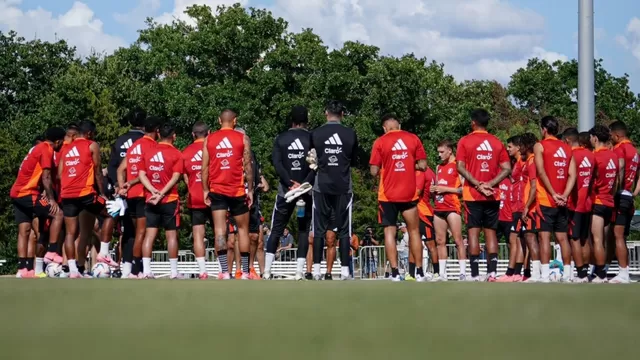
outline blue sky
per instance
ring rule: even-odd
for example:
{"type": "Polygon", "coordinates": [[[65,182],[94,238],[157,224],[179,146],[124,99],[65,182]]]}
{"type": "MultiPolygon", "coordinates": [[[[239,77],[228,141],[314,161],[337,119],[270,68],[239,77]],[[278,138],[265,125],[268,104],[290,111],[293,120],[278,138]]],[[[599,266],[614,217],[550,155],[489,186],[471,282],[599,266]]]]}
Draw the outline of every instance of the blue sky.
{"type": "MultiPolygon", "coordinates": [[[[435,0],[238,0],[245,5],[268,8],[289,22],[291,31],[297,31],[303,27],[311,27],[332,47],[336,47],[346,40],[359,40],[380,47],[383,54],[399,55],[406,52],[413,52],[445,64],[445,69],[461,80],[474,78],[493,79],[506,83],[511,73],[525,64],[528,57],[537,56],[548,60],[577,58],[578,0],[435,0]]],[[[137,38],[136,30],[143,26],[144,17],[150,16],[164,22],[181,15],[184,8],[192,3],[229,4],[231,0],[0,0],[0,31],[14,29],[27,38],[37,37],[46,40],[65,38],[83,54],[94,49],[109,52],[120,46],[125,46],[137,38]]],[[[615,75],[630,74],[633,91],[640,92],[640,0],[595,0],[596,57],[603,58],[607,69],[615,75]]]]}

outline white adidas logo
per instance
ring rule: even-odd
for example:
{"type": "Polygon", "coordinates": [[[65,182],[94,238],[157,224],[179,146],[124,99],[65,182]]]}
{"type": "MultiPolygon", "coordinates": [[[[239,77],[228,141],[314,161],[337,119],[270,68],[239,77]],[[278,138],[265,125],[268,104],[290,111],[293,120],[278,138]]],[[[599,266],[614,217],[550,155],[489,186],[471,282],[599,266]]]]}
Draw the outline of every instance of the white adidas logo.
{"type": "Polygon", "coordinates": [[[563,148],[559,148],[554,155],[555,158],[567,158],[566,152],[565,152],[563,148]]]}
{"type": "Polygon", "coordinates": [[[480,145],[481,146],[478,146],[476,150],[479,151],[493,151],[493,150],[488,140],[484,140],[480,145]]]}
{"type": "Polygon", "coordinates": [[[334,133],[329,139],[325,141],[325,144],[330,145],[342,145],[342,143],[340,138],[337,133],[334,133]]]}
{"type": "Polygon", "coordinates": [[[216,147],[216,149],[232,149],[232,145],[228,139],[227,137],[224,137],[216,147]]]}
{"type": "Polygon", "coordinates": [[[139,143],[131,152],[132,155],[141,155],[141,147],[139,143]]]}
{"type": "Polygon", "coordinates": [[[131,147],[133,143],[132,139],[128,139],[122,146],[121,144],[121,149],[127,149],[131,147]]]}
{"type": "Polygon", "coordinates": [[[584,158],[581,163],[579,167],[582,168],[591,168],[592,166],[592,165],[588,159],[589,158],[584,158]]]}
{"type": "Polygon", "coordinates": [[[402,139],[398,139],[392,148],[393,151],[407,150],[407,146],[405,144],[402,139]]]}
{"type": "Polygon", "coordinates": [[[157,154],[152,157],[150,161],[153,162],[164,163],[164,159],[162,154],[163,153],[159,152],[157,154]]]}
{"type": "Polygon", "coordinates": [[[199,150],[193,157],[191,160],[193,162],[203,161],[202,160],[202,150],[199,150]]]}
{"type": "Polygon", "coordinates": [[[606,170],[616,170],[617,168],[616,164],[615,163],[611,158],[606,168],[606,170]]]}
{"type": "Polygon", "coordinates": [[[633,157],[632,162],[636,162],[636,163],[640,162],[640,156],[637,154],[633,157]]]}
{"type": "Polygon", "coordinates": [[[79,157],[79,153],[76,147],[74,146],[66,155],[65,157],[79,157]]]}
{"type": "Polygon", "coordinates": [[[304,150],[304,148],[299,139],[297,138],[289,145],[288,150],[304,150]]]}

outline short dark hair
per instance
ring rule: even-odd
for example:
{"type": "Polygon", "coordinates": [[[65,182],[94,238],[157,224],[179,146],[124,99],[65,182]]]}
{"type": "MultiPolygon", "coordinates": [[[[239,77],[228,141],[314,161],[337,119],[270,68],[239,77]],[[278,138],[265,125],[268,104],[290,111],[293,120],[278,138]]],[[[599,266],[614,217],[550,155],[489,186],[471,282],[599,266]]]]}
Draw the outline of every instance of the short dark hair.
{"type": "Polygon", "coordinates": [[[488,125],[490,120],[490,114],[484,109],[476,109],[472,111],[471,110],[470,116],[472,121],[473,121],[479,126],[483,128],[487,128],[488,125]]]}
{"type": "Polygon", "coordinates": [[[41,142],[45,140],[45,137],[41,135],[39,135],[35,137],[33,141],[32,145],[35,145],[34,146],[41,142]]]}
{"type": "Polygon", "coordinates": [[[571,141],[572,142],[578,142],[579,133],[577,129],[572,127],[564,130],[563,134],[563,138],[565,138],[571,141]]]}
{"type": "Polygon", "coordinates": [[[160,131],[159,133],[161,138],[164,139],[168,138],[172,136],[176,133],[174,126],[171,123],[167,122],[160,127],[160,131]]]}
{"type": "Polygon", "coordinates": [[[54,142],[57,141],[63,141],[66,135],[66,131],[63,128],[59,127],[53,127],[46,130],[43,139],[54,142]]]}
{"type": "Polygon", "coordinates": [[[74,131],[79,132],[78,124],[74,122],[72,122],[67,125],[66,129],[67,133],[69,131],[74,131]]]}
{"type": "Polygon", "coordinates": [[[609,125],[610,132],[620,132],[624,134],[626,137],[627,132],[627,128],[626,124],[622,121],[616,121],[609,125]]]}
{"type": "Polygon", "coordinates": [[[192,130],[193,133],[196,137],[201,138],[206,136],[209,130],[209,126],[205,123],[201,121],[198,121],[193,125],[192,130]]]}
{"type": "Polygon", "coordinates": [[[609,141],[611,137],[609,128],[603,125],[596,125],[591,129],[589,130],[589,134],[596,137],[601,143],[605,143],[609,141]]]}
{"type": "Polygon", "coordinates": [[[516,146],[521,146],[521,137],[520,135],[516,135],[507,139],[507,144],[511,143],[512,144],[516,146]]]}
{"type": "Polygon", "coordinates": [[[147,117],[147,113],[139,107],[136,106],[130,111],[129,112],[125,117],[130,125],[134,127],[142,127],[145,125],[145,121],[147,117]]]}
{"type": "Polygon", "coordinates": [[[559,129],[559,125],[558,121],[555,117],[551,116],[545,116],[540,120],[540,124],[541,128],[546,129],[549,134],[553,136],[557,136],[559,129]]]}
{"type": "Polygon", "coordinates": [[[336,116],[343,116],[345,110],[344,107],[341,102],[340,102],[336,100],[331,100],[326,103],[325,110],[327,113],[336,116]]]}
{"type": "Polygon", "coordinates": [[[84,135],[89,133],[93,133],[95,134],[97,129],[96,124],[91,120],[86,119],[86,120],[81,121],[78,125],[78,129],[79,133],[84,135]]]}
{"type": "Polygon", "coordinates": [[[528,132],[521,135],[521,153],[525,154],[523,153],[531,152],[533,148],[538,141],[537,137],[532,133],[528,132]]]}
{"type": "Polygon", "coordinates": [[[295,125],[306,124],[308,123],[308,110],[306,107],[299,105],[293,107],[290,113],[290,117],[291,123],[295,125]]]}
{"type": "Polygon", "coordinates": [[[162,120],[158,117],[154,116],[150,116],[145,119],[144,130],[146,133],[150,133],[154,132],[158,130],[162,124],[162,120]]]}
{"type": "Polygon", "coordinates": [[[452,141],[448,139],[446,139],[441,141],[440,141],[437,146],[438,147],[446,147],[450,149],[452,151],[454,151],[455,143],[452,141]]]}
{"type": "Polygon", "coordinates": [[[580,132],[578,135],[578,141],[579,145],[588,149],[591,149],[592,145],[590,141],[590,133],[587,131],[583,131],[585,132],[580,132]]]}
{"type": "Polygon", "coordinates": [[[384,114],[381,118],[381,125],[384,125],[385,122],[390,120],[394,120],[400,123],[400,121],[396,115],[395,114],[387,113],[388,114],[384,114]]]}

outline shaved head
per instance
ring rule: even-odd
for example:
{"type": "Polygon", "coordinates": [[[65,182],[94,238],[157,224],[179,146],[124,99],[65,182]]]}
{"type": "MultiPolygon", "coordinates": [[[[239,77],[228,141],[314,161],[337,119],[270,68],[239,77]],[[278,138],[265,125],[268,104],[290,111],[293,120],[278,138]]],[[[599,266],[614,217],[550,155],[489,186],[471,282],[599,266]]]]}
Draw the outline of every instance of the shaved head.
{"type": "Polygon", "coordinates": [[[206,137],[209,132],[209,127],[206,123],[199,121],[194,124],[192,128],[192,132],[195,138],[202,138],[206,137]]]}
{"type": "Polygon", "coordinates": [[[219,118],[220,123],[222,124],[229,125],[234,125],[235,127],[235,121],[237,117],[237,115],[233,110],[229,109],[225,109],[221,114],[219,118]]]}

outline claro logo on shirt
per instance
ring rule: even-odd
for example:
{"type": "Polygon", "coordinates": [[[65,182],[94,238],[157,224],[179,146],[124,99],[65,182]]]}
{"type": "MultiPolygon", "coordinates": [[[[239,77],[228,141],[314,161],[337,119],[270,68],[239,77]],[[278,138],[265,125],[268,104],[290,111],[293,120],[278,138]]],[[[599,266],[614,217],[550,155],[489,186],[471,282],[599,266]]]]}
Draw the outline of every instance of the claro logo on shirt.
{"type": "Polygon", "coordinates": [[[224,137],[219,143],[216,147],[217,150],[226,150],[228,151],[216,152],[216,158],[228,158],[232,156],[233,156],[233,151],[231,150],[233,147],[231,143],[227,137],[224,137]]]}
{"type": "Polygon", "coordinates": [[[392,160],[397,160],[394,167],[394,172],[402,172],[406,171],[404,160],[406,160],[409,156],[407,151],[408,149],[402,139],[398,139],[392,148],[393,153],[392,156],[392,160]],[[395,153],[399,151],[402,153],[395,153]]]}

